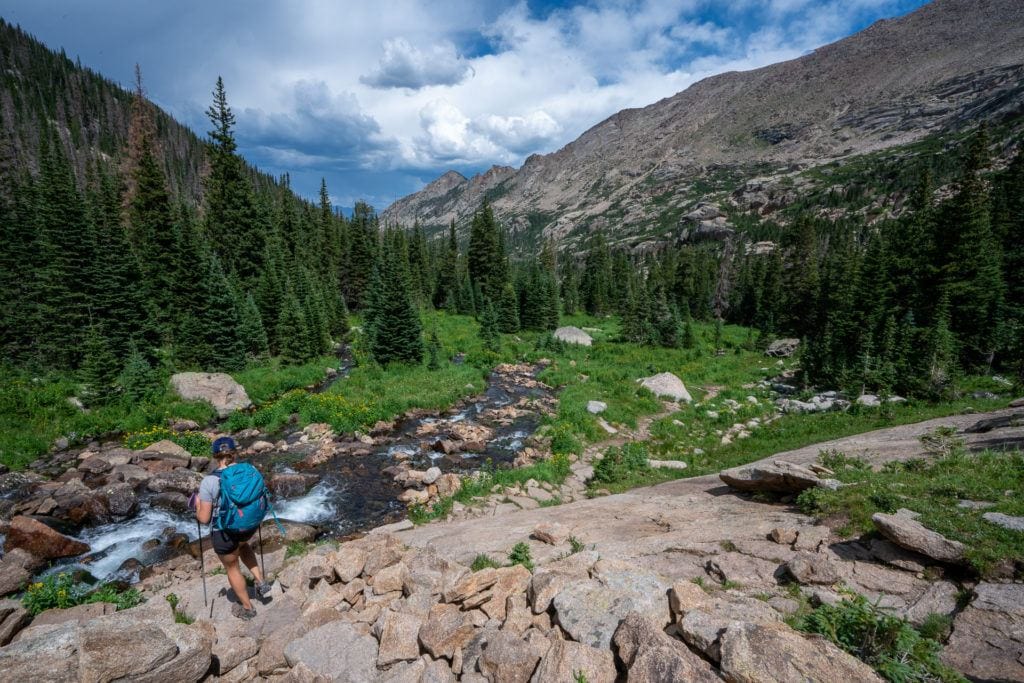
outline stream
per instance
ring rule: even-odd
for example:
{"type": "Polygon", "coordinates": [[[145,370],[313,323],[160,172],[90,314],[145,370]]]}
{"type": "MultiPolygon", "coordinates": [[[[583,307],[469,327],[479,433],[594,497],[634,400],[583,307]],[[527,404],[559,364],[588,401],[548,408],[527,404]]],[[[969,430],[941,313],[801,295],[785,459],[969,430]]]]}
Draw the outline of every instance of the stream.
{"type": "MultiPolygon", "coordinates": [[[[404,488],[394,481],[394,467],[404,461],[419,471],[435,466],[446,472],[465,474],[479,470],[488,460],[494,467],[509,466],[541,421],[532,399],[551,399],[550,389],[534,380],[537,368],[528,368],[529,374],[493,372],[483,393],[463,401],[448,410],[401,419],[357,454],[342,449],[340,454],[312,467],[302,467],[302,460],[321,445],[313,439],[303,440],[303,431],[295,426],[270,436],[264,434],[240,440],[242,448],[259,439],[288,444],[286,451],[277,448],[244,458],[259,468],[269,483],[275,474],[303,473],[316,482],[304,493],[290,497],[274,497],[274,508],[279,519],[313,525],[321,537],[342,537],[406,517],[406,505],[397,499],[404,488]],[[453,427],[460,429],[466,427],[486,427],[494,432],[478,452],[445,453],[439,437],[453,427]]],[[[197,525],[193,517],[150,505],[150,495],[143,494],[138,512],[126,520],[83,528],[75,536],[90,546],[91,552],[53,566],[46,572],[84,570],[97,580],[136,581],[141,569],[183,553],[187,543],[197,539],[197,525]]],[[[344,442],[343,435],[333,441],[344,442]]]]}

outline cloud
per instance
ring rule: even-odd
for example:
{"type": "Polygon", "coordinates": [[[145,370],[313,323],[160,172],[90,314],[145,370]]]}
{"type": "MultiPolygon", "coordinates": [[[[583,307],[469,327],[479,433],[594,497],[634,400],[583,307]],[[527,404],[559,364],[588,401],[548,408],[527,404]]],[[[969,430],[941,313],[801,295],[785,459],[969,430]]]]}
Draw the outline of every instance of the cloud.
{"type": "Polygon", "coordinates": [[[368,75],[360,76],[360,82],[374,88],[407,88],[415,90],[429,86],[448,86],[460,83],[472,75],[473,69],[458,53],[451,42],[445,41],[432,45],[425,50],[421,50],[402,38],[384,41],[384,54],[375,70],[368,75]]]}

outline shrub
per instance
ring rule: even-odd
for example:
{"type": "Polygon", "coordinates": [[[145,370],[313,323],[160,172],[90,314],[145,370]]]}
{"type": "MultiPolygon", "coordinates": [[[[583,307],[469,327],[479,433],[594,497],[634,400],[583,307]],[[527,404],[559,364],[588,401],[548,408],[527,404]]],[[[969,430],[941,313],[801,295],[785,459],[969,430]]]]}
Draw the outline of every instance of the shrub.
{"type": "Polygon", "coordinates": [[[478,554],[474,559],[470,567],[473,572],[476,572],[486,568],[499,568],[501,565],[485,554],[478,554]]]}
{"type": "Polygon", "coordinates": [[[520,542],[514,545],[508,556],[511,565],[519,564],[523,566],[527,569],[532,572],[534,568],[529,546],[524,542],[520,542]]]}
{"type": "Polygon", "coordinates": [[[861,595],[854,596],[835,605],[823,605],[805,615],[794,620],[793,626],[799,630],[824,636],[840,647],[873,667],[887,680],[899,683],[921,681],[964,681],[961,676],[941,663],[939,659],[941,645],[934,640],[924,637],[905,620],[884,612],[861,595]]]}
{"type": "Polygon", "coordinates": [[[609,484],[623,481],[632,475],[646,473],[649,469],[647,448],[643,443],[633,442],[616,447],[611,447],[606,450],[603,458],[594,465],[594,479],[599,482],[609,484]]]}
{"type": "Polygon", "coordinates": [[[40,581],[30,584],[23,595],[21,601],[24,608],[33,616],[52,608],[64,609],[87,603],[106,602],[115,604],[118,610],[134,607],[145,601],[140,592],[133,588],[124,589],[114,584],[105,584],[96,589],[91,589],[86,585],[76,582],[72,575],[64,572],[46,576],[40,581]]]}

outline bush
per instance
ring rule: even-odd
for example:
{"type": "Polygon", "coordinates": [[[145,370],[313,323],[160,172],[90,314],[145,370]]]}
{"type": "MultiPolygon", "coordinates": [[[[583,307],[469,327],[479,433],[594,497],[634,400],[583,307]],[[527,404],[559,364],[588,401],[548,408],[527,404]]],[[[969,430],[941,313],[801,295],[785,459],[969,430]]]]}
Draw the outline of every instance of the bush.
{"type": "Polygon", "coordinates": [[[645,473],[650,469],[648,462],[648,452],[645,444],[638,442],[630,442],[617,447],[611,447],[606,450],[603,458],[594,464],[594,480],[601,483],[609,484],[622,481],[633,475],[645,473]]]}
{"type": "Polygon", "coordinates": [[[24,608],[33,616],[52,608],[66,609],[81,604],[103,602],[114,603],[118,610],[134,607],[145,601],[140,592],[133,588],[124,589],[114,584],[106,584],[96,589],[91,589],[86,585],[76,582],[72,575],[64,572],[46,576],[40,581],[30,584],[23,595],[21,601],[24,608]]]}
{"type": "Polygon", "coordinates": [[[509,561],[512,566],[518,564],[523,566],[531,572],[533,571],[534,567],[529,546],[524,542],[520,542],[515,544],[509,554],[509,561]]]}
{"type": "Polygon", "coordinates": [[[840,647],[873,667],[887,680],[900,683],[922,681],[964,681],[960,675],[940,662],[941,645],[937,641],[924,637],[906,621],[884,612],[861,595],[855,595],[835,605],[822,605],[813,611],[794,620],[793,626],[799,630],[824,636],[840,647]]]}
{"type": "Polygon", "coordinates": [[[470,567],[473,572],[477,572],[486,568],[497,568],[501,566],[498,562],[495,561],[485,554],[478,554],[474,559],[470,567]]]}

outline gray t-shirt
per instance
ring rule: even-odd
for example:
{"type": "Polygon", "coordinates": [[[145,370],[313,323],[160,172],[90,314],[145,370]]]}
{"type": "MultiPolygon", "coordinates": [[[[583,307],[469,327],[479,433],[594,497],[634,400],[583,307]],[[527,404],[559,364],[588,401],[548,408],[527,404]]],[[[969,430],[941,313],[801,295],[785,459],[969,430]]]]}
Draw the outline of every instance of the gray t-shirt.
{"type": "MultiPolygon", "coordinates": [[[[213,507],[211,517],[211,522],[215,519],[218,513],[220,488],[220,480],[218,476],[211,474],[204,477],[201,482],[199,489],[199,500],[203,502],[212,503],[213,507]]],[[[218,472],[222,470],[226,468],[220,468],[218,472]]]]}

